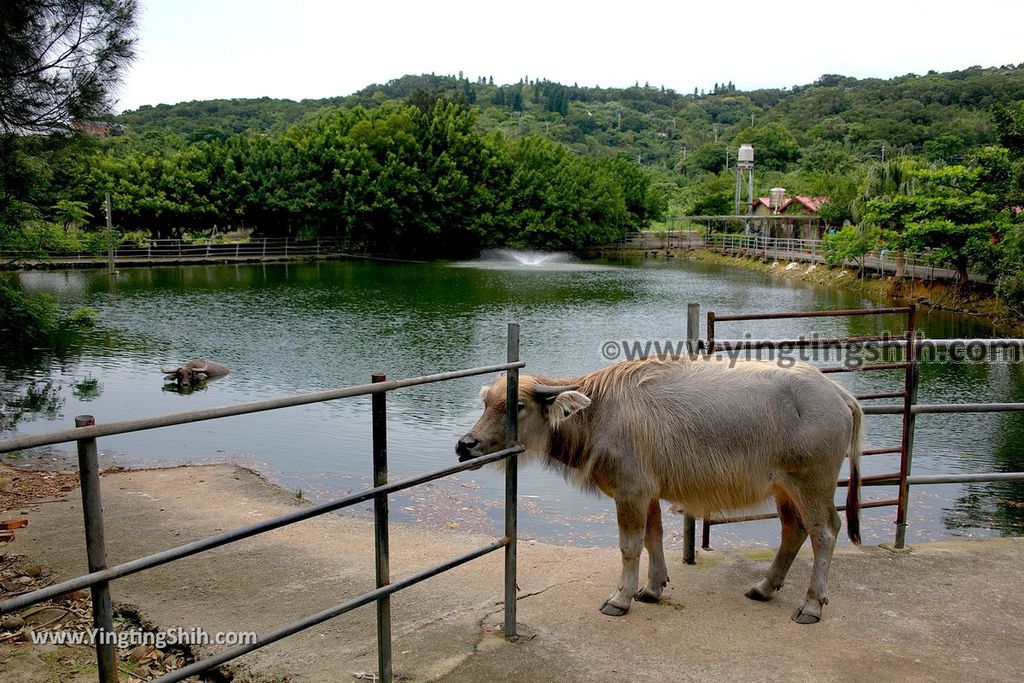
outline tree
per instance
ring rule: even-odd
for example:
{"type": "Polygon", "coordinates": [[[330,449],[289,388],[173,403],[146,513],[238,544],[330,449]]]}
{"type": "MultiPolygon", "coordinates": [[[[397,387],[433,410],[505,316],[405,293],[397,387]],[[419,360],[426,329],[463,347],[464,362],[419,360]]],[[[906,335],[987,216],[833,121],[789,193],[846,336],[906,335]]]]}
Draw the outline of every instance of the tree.
{"type": "Polygon", "coordinates": [[[74,120],[92,117],[106,110],[111,93],[123,69],[134,57],[136,0],[7,0],[0,9],[0,127],[4,135],[28,132],[46,132],[65,127],[74,120]]]}
{"type": "Polygon", "coordinates": [[[693,168],[716,174],[720,172],[725,168],[726,154],[726,147],[724,143],[718,143],[710,142],[701,146],[689,155],[688,165],[693,168]]]}
{"type": "Polygon", "coordinates": [[[890,234],[890,242],[900,249],[927,250],[934,264],[949,263],[955,267],[960,284],[966,284],[972,267],[993,275],[998,267],[998,245],[1009,216],[998,211],[1001,198],[986,191],[985,170],[979,166],[969,167],[958,165],[934,169],[917,169],[911,174],[918,182],[917,191],[910,195],[898,194],[887,200],[872,200],[868,202],[867,220],[875,225],[898,226],[898,230],[890,234]]]}
{"type": "Polygon", "coordinates": [[[46,196],[51,179],[61,171],[59,144],[51,144],[49,137],[29,134],[63,131],[76,119],[87,118],[105,111],[121,70],[132,58],[135,35],[136,0],[9,0],[0,5],[0,179],[0,243],[18,239],[26,222],[41,217],[60,199],[46,196]]]}
{"type": "MultiPolygon", "coordinates": [[[[903,210],[906,206],[905,197],[913,194],[918,181],[914,173],[916,166],[913,161],[900,157],[886,161],[876,162],[868,167],[860,197],[853,204],[853,217],[855,221],[867,220],[878,226],[884,232],[898,233],[903,229],[904,221],[903,210]]],[[[905,274],[905,264],[903,247],[897,244],[896,270],[895,276],[901,279],[905,274]]]]}
{"type": "Polygon", "coordinates": [[[758,166],[765,169],[784,170],[789,163],[797,161],[800,156],[800,147],[792,132],[782,124],[775,122],[771,122],[764,125],[747,129],[738,136],[738,141],[753,144],[757,157],[758,166]]]}
{"type": "Polygon", "coordinates": [[[881,238],[881,231],[875,227],[860,227],[847,225],[838,232],[827,235],[824,239],[825,261],[830,265],[834,266],[842,264],[845,259],[852,259],[857,263],[859,270],[863,275],[864,263],[864,255],[878,248],[881,238]]]}

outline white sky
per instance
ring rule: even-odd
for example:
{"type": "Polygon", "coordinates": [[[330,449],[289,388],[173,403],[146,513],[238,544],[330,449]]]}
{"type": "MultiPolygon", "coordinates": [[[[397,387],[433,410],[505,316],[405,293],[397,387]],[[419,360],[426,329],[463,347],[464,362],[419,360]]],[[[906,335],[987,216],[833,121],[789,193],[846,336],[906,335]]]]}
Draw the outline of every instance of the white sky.
{"type": "Polygon", "coordinates": [[[265,96],[298,100],[342,95],[407,74],[431,73],[493,76],[496,83],[513,83],[524,77],[617,88],[647,82],[685,93],[731,80],[742,90],[810,83],[824,73],[887,78],[897,75],[1024,62],[1024,0],[864,0],[847,2],[791,0],[753,2],[749,0],[574,2],[519,0],[496,2],[365,0],[358,2],[315,0],[142,0],[138,56],[119,91],[118,110],[153,104],[205,99],[265,96]]]}

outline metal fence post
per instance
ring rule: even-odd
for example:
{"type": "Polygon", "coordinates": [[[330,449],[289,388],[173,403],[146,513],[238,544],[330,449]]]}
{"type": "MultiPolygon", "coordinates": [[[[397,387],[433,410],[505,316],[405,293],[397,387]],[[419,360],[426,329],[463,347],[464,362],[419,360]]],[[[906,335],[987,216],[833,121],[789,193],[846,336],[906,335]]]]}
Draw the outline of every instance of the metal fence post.
{"type": "MultiPolygon", "coordinates": [[[[504,634],[506,639],[514,639],[517,635],[516,617],[517,587],[517,481],[518,455],[513,455],[506,460],[505,533],[508,543],[505,548],[504,623],[504,634]]],[[[507,371],[506,416],[506,448],[516,446],[518,435],[519,370],[514,368],[507,371]]],[[[519,361],[520,351],[519,335],[520,329],[518,323],[509,323],[507,335],[507,359],[510,363],[519,361]]]]}
{"type": "MultiPolygon", "coordinates": [[[[688,351],[691,358],[695,356],[698,352],[700,303],[689,303],[687,307],[687,313],[686,332],[688,344],[688,351]]],[[[695,517],[684,513],[684,520],[683,559],[686,564],[695,564],[696,553],[695,548],[695,517]]]]}
{"type": "MultiPolygon", "coordinates": [[[[95,438],[79,439],[77,443],[88,565],[89,571],[94,572],[107,568],[102,508],[100,490],[97,446],[95,438]]],[[[102,582],[91,587],[91,591],[94,626],[98,629],[95,642],[100,683],[117,683],[117,660],[114,648],[115,640],[109,582],[102,582]]],[[[94,416],[82,415],[75,418],[76,427],[87,427],[95,424],[94,416]]]]}
{"type": "Polygon", "coordinates": [[[898,505],[894,548],[901,549],[905,546],[909,497],[909,486],[907,480],[911,471],[916,414],[911,410],[917,401],[920,368],[916,350],[916,306],[911,303],[907,323],[906,360],[908,364],[905,377],[904,416],[901,443],[901,453],[898,505]]]}
{"type": "MultiPolygon", "coordinates": [[[[709,358],[713,356],[715,348],[715,338],[716,316],[714,311],[708,311],[706,319],[706,326],[705,330],[706,336],[706,353],[709,358]]],[[[710,550],[710,535],[711,525],[708,517],[704,517],[702,521],[702,536],[701,547],[705,550],[710,550]]]]}
{"type": "MultiPolygon", "coordinates": [[[[387,483],[388,476],[387,453],[386,392],[379,392],[372,395],[372,431],[373,477],[375,487],[381,486],[387,483]]],[[[390,584],[389,551],[389,522],[388,499],[386,494],[381,494],[374,497],[374,522],[376,585],[378,589],[390,584]]],[[[377,616],[378,668],[380,681],[389,682],[393,679],[392,662],[390,595],[385,595],[376,600],[377,616]]],[[[371,381],[376,384],[387,380],[386,375],[382,373],[372,374],[371,381]]]]}

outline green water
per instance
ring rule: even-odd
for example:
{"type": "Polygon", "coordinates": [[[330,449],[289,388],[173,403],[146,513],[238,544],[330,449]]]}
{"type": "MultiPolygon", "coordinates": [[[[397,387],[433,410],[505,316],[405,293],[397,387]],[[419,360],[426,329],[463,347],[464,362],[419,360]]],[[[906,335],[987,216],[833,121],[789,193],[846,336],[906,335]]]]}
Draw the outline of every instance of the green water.
{"type": "MultiPolygon", "coordinates": [[[[772,276],[684,260],[583,263],[555,259],[532,267],[507,259],[445,264],[352,261],[264,265],[220,265],[95,271],[22,273],[19,278],[28,290],[53,292],[66,307],[87,305],[97,309],[102,326],[80,347],[59,352],[43,350],[0,359],[8,405],[6,435],[39,432],[72,425],[74,415],[90,413],[101,423],[368,382],[374,371],[400,378],[504,361],[506,322],[520,322],[526,371],[556,376],[582,373],[611,363],[602,352],[607,342],[681,339],[689,300],[719,313],[850,308],[874,305],[854,292],[829,290],[772,276]],[[187,396],[163,390],[160,367],[191,358],[212,358],[233,367],[231,375],[187,396]]],[[[365,487],[370,475],[369,398],[361,398],[102,439],[103,458],[126,466],[231,461],[250,466],[308,498],[319,499],[365,487]]],[[[389,453],[393,479],[454,463],[453,443],[478,417],[477,391],[484,378],[472,378],[400,391],[389,395],[389,453]]],[[[1024,469],[1024,415],[922,416],[918,421],[915,473],[1024,469]]],[[[1013,485],[919,487],[912,498],[910,540],[1020,532],[1024,490],[1013,485]]],[[[527,536],[585,544],[615,543],[612,502],[574,491],[556,475],[534,465],[523,469],[521,528],[527,536]]],[[[485,469],[415,491],[397,499],[393,519],[479,530],[500,528],[502,480],[485,469]]],[[[921,402],[1024,401],[1024,367],[1010,364],[953,365],[924,365],[921,402]]],[[[901,321],[860,318],[722,324],[717,338],[791,338],[806,334],[841,336],[901,331],[901,321]]],[[[994,336],[982,322],[948,313],[925,313],[921,324],[932,337],[994,336]]],[[[715,528],[716,543],[773,543],[778,536],[774,522],[715,528]]],[[[841,378],[858,393],[899,389],[899,374],[855,373],[841,378]]],[[[871,417],[868,446],[896,445],[899,432],[898,417],[871,417]]],[[[874,541],[892,538],[893,509],[865,512],[866,536],[874,541]]],[[[22,454],[20,459],[67,461],[73,450],[63,447],[22,454]]],[[[866,458],[866,473],[896,470],[894,458],[866,458]]],[[[871,489],[865,497],[891,497],[892,489],[871,489]]],[[[681,524],[669,522],[669,534],[681,535],[681,524]]]]}

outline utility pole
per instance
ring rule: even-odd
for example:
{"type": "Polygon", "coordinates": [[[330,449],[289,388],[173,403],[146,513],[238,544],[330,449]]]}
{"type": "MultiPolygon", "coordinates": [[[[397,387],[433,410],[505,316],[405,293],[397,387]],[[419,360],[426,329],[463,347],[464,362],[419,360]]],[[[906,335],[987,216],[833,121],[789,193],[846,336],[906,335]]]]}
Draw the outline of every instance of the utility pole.
{"type": "Polygon", "coordinates": [[[115,270],[114,265],[114,234],[112,224],[112,214],[110,193],[106,191],[105,196],[106,228],[107,230],[108,252],[108,272],[112,274],[115,270]]]}

